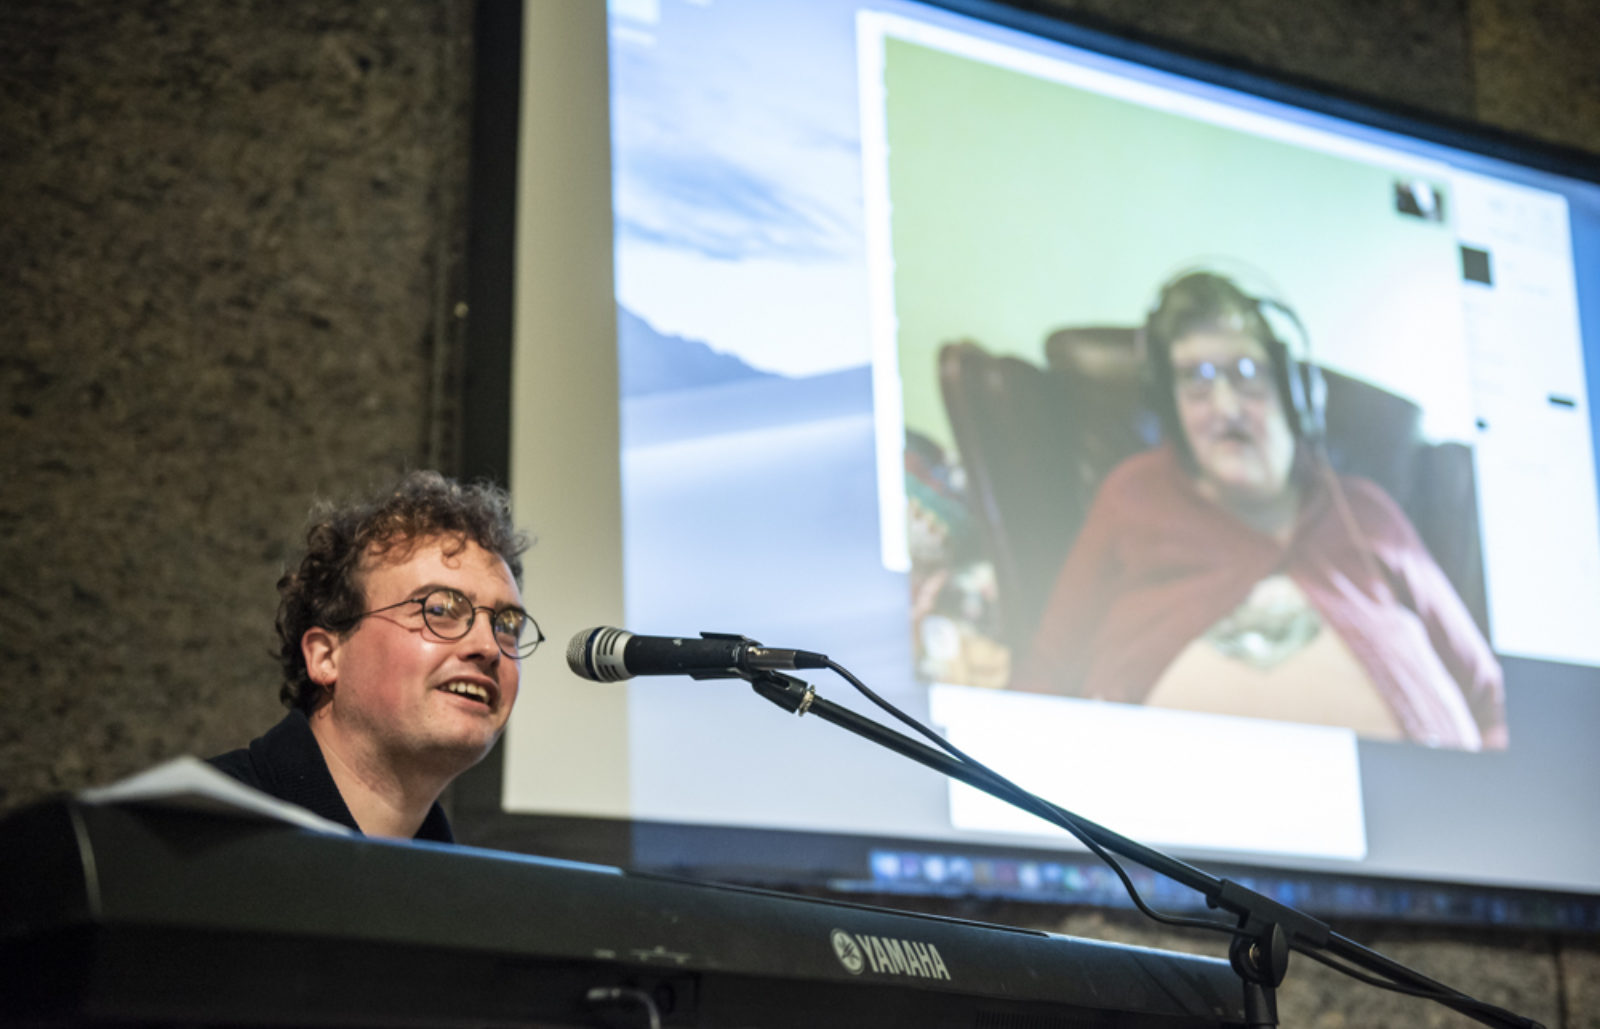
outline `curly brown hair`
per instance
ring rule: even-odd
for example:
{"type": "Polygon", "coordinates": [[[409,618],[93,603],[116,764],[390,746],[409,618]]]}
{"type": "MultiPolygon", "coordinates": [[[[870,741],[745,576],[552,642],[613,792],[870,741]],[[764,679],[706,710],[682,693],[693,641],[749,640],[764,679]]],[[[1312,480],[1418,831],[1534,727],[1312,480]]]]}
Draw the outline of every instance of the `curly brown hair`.
{"type": "Polygon", "coordinates": [[[362,579],[365,562],[399,548],[402,556],[411,545],[442,536],[456,541],[456,549],[472,543],[503,559],[519,585],[523,574],[520,556],[529,546],[529,538],[513,527],[507,491],[487,482],[461,484],[435,471],[414,471],[383,492],[340,506],[324,501],[313,508],[303,558],[277,581],[280,599],[276,622],[284,679],[279,695],[285,706],[311,712],[324,700],[326,688],[310,680],[300,641],[308,629],[320,627],[346,634],[354,628],[366,604],[362,579]]]}

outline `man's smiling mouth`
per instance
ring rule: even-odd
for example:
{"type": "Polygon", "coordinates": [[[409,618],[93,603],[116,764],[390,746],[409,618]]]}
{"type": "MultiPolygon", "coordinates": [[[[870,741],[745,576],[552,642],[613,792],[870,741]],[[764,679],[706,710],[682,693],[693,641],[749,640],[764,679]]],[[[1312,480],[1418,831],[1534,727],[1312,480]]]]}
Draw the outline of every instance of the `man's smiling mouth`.
{"type": "Polygon", "coordinates": [[[487,706],[492,706],[490,690],[479,684],[462,681],[454,681],[445,684],[439,688],[443,691],[475,700],[487,706]]]}

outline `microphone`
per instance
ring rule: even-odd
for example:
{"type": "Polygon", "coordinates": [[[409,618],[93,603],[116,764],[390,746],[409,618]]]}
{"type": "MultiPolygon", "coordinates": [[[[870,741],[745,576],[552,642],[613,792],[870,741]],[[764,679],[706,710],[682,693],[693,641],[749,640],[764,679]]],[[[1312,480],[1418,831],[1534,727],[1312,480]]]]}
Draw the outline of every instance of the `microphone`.
{"type": "Polygon", "coordinates": [[[827,656],[806,651],[771,649],[742,636],[702,632],[702,639],[641,636],[608,626],[582,630],[572,637],[567,650],[568,665],[577,676],[596,682],[613,682],[637,676],[662,675],[685,675],[695,678],[736,677],[746,673],[828,667],[827,656]]]}

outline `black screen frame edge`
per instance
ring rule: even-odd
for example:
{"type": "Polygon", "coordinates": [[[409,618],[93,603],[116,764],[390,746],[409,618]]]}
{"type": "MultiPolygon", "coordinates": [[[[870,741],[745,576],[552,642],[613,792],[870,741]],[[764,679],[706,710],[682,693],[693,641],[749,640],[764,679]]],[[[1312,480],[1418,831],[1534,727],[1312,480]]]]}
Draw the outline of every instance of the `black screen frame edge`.
{"type": "Polygon", "coordinates": [[[1023,2],[1009,4],[991,0],[917,0],[925,4],[1082,49],[1343,120],[1547,172],[1600,184],[1600,152],[1539,139],[1516,131],[1363,92],[1220,52],[1134,31],[1082,12],[1045,13],[1042,4],[1023,2]]]}
{"type": "MultiPolygon", "coordinates": [[[[523,0],[476,0],[473,27],[473,77],[465,283],[468,316],[462,336],[460,458],[459,477],[509,486],[510,474],[517,201],[523,21],[523,0]]],[[[502,804],[504,744],[503,737],[484,759],[454,782],[446,799],[461,828],[483,823],[486,813],[511,822],[532,817],[505,813],[502,804]]]]}

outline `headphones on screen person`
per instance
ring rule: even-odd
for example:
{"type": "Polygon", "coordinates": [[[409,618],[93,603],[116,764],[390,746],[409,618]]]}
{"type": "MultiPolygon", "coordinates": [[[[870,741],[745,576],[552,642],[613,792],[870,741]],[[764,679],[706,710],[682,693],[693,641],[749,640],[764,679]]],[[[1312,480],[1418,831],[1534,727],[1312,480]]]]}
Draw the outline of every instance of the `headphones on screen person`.
{"type": "Polygon", "coordinates": [[[1215,325],[1217,317],[1236,312],[1244,317],[1246,328],[1263,343],[1273,367],[1273,380],[1300,455],[1313,457],[1310,467],[1325,480],[1339,520],[1374,579],[1382,576],[1381,565],[1371,542],[1356,521],[1343,488],[1328,459],[1325,443],[1326,382],[1320,369],[1310,361],[1310,339],[1294,309],[1265,290],[1247,290],[1239,285],[1235,277],[1209,265],[1184,269],[1163,284],[1137,336],[1150,403],[1159,416],[1164,434],[1192,473],[1198,465],[1179,418],[1170,348],[1173,342],[1192,331],[1215,325]],[[1172,314],[1169,325],[1159,325],[1171,304],[1196,299],[1185,318],[1172,314]]]}
{"type": "Polygon", "coordinates": [[[1158,291],[1138,335],[1141,360],[1150,406],[1157,412],[1165,438],[1173,442],[1188,465],[1194,461],[1178,414],[1171,354],[1171,344],[1186,334],[1215,324],[1217,319],[1234,312],[1243,317],[1246,331],[1259,340],[1267,350],[1275,387],[1296,442],[1320,449],[1325,434],[1326,383],[1319,368],[1309,360],[1309,336],[1295,311],[1268,291],[1246,289],[1235,280],[1240,277],[1208,264],[1188,266],[1166,280],[1158,291]]]}

